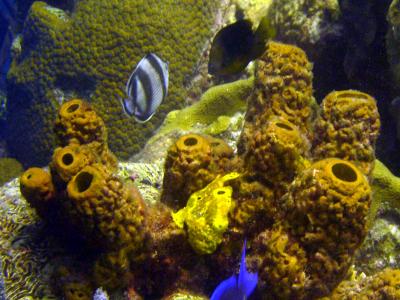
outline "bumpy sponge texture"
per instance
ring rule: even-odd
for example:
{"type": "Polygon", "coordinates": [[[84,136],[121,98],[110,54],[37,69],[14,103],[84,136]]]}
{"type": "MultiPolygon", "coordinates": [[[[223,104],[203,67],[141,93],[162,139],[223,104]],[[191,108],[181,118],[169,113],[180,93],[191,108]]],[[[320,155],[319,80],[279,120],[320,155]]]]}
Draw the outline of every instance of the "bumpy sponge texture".
{"type": "Polygon", "coordinates": [[[306,252],[299,244],[295,242],[289,233],[285,231],[282,225],[278,223],[270,230],[267,230],[261,233],[256,237],[254,247],[257,251],[256,255],[259,257],[259,276],[260,280],[259,285],[271,299],[279,297],[279,299],[302,299],[304,296],[304,289],[306,282],[306,274],[305,270],[307,261],[306,252]]]}
{"type": "Polygon", "coordinates": [[[308,60],[304,51],[297,47],[270,41],[267,45],[266,51],[257,62],[255,78],[255,91],[249,102],[249,108],[245,120],[252,121],[256,116],[263,119],[267,119],[272,115],[280,116],[299,127],[303,131],[307,131],[310,129],[312,113],[313,113],[312,106],[314,99],[312,95],[312,79],[311,64],[308,60]]]}
{"type": "Polygon", "coordinates": [[[315,124],[313,144],[313,153],[315,158],[319,159],[331,157],[336,157],[351,161],[358,165],[365,174],[370,175],[373,169],[375,157],[375,145],[378,137],[380,126],[380,122],[379,115],[375,99],[368,94],[353,90],[347,90],[332,92],[325,97],[321,105],[322,109],[321,113],[315,124]]]}
{"type": "Polygon", "coordinates": [[[55,193],[55,189],[52,180],[51,175],[46,171],[40,168],[30,168],[21,175],[20,180],[20,189],[21,193],[31,206],[36,209],[36,210],[41,217],[46,217],[50,203],[54,201],[55,193]]]}
{"type": "Polygon", "coordinates": [[[305,158],[308,154],[309,145],[305,137],[295,125],[280,117],[272,116],[264,127],[256,129],[253,139],[249,140],[248,151],[245,156],[245,163],[246,167],[252,170],[267,182],[277,187],[284,185],[288,185],[300,171],[304,168],[305,158]]]}
{"type": "Polygon", "coordinates": [[[97,154],[93,152],[91,148],[86,145],[80,145],[72,144],[62,148],[60,147],[55,149],[52,160],[51,164],[52,174],[56,177],[60,177],[62,181],[66,183],[70,181],[78,172],[86,166],[89,165],[100,162],[100,160],[97,154]]]}
{"type": "Polygon", "coordinates": [[[144,221],[144,208],[139,206],[137,199],[131,199],[132,195],[127,187],[125,187],[119,179],[111,175],[109,171],[101,165],[94,165],[83,168],[68,184],[67,189],[68,196],[71,201],[78,212],[83,221],[84,230],[93,238],[99,241],[105,248],[118,249],[127,246],[132,247],[136,249],[142,246],[144,235],[143,225],[144,221]]]}
{"type": "Polygon", "coordinates": [[[188,134],[182,136],[169,148],[165,164],[165,173],[163,183],[164,191],[163,189],[162,201],[175,209],[184,207],[191,194],[203,188],[213,180],[219,174],[223,174],[229,166],[229,161],[233,154],[233,150],[222,140],[203,135],[195,134],[188,134]]]}
{"type": "Polygon", "coordinates": [[[74,144],[86,144],[96,142],[102,146],[107,140],[107,134],[105,125],[103,121],[96,113],[88,103],[79,99],[73,99],[63,104],[60,108],[55,124],[55,129],[56,133],[59,138],[62,145],[73,143],[74,144]]]}
{"type": "Polygon", "coordinates": [[[309,262],[307,269],[312,282],[313,289],[325,293],[343,279],[351,262],[351,258],[355,251],[361,244],[367,233],[367,217],[371,201],[372,192],[365,175],[353,164],[347,161],[332,158],[319,161],[313,164],[294,180],[289,188],[289,192],[282,200],[283,208],[286,212],[285,221],[291,235],[297,239],[302,247],[308,249],[307,254],[309,262]]]}

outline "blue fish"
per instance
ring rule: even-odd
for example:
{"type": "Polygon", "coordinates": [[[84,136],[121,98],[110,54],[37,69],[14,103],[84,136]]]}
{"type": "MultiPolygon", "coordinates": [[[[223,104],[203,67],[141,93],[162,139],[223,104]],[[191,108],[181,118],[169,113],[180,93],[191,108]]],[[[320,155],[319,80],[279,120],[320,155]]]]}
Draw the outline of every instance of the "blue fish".
{"type": "Polygon", "coordinates": [[[244,244],[241,258],[239,274],[237,276],[236,274],[221,282],[214,291],[212,295],[210,300],[243,300],[247,299],[254,290],[257,285],[258,281],[258,274],[248,272],[246,268],[246,262],[245,258],[246,254],[245,252],[246,248],[246,240],[244,244]]]}
{"type": "Polygon", "coordinates": [[[130,116],[134,116],[137,121],[141,123],[148,121],[154,114],[167,95],[168,89],[168,82],[169,78],[168,71],[168,63],[164,61],[155,54],[150,53],[143,57],[131,74],[126,85],[126,93],[128,97],[122,100],[123,110],[130,116]]]}

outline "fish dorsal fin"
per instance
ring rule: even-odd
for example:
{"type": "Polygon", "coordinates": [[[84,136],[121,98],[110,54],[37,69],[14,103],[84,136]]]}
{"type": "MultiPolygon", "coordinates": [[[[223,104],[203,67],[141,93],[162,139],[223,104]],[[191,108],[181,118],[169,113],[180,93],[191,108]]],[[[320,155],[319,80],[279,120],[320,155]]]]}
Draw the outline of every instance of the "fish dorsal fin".
{"type": "Polygon", "coordinates": [[[256,273],[251,273],[247,271],[246,264],[246,239],[243,246],[242,257],[241,255],[240,269],[238,279],[238,289],[243,292],[246,296],[247,297],[251,294],[257,285],[258,279],[258,274],[256,273]]]}

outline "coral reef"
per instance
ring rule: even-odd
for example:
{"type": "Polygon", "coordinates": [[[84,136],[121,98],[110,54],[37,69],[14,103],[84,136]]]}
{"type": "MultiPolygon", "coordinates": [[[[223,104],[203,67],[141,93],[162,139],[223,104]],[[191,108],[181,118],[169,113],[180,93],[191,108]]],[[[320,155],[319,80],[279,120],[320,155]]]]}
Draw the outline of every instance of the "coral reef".
{"type": "Polygon", "coordinates": [[[98,163],[106,167],[111,172],[115,171],[117,167],[117,161],[113,153],[110,152],[107,141],[107,131],[103,120],[97,115],[89,104],[79,99],[74,99],[62,105],[55,121],[55,131],[62,147],[56,148],[53,155],[51,165],[51,169],[54,175],[66,183],[84,167],[93,164],[98,163]]]}
{"type": "Polygon", "coordinates": [[[86,103],[79,99],[72,99],[65,105],[61,106],[55,124],[55,132],[59,138],[61,145],[72,144],[85,144],[94,143],[99,144],[99,147],[104,146],[107,139],[107,134],[103,120],[96,114],[88,103],[86,103]]]}
{"type": "Polygon", "coordinates": [[[127,1],[88,0],[76,2],[72,14],[54,8],[41,1],[35,1],[29,11],[22,34],[22,49],[20,54],[14,58],[8,77],[9,81],[8,106],[8,131],[7,139],[11,152],[24,164],[47,164],[56,140],[51,129],[56,111],[65,98],[81,98],[89,100],[109,128],[109,147],[120,158],[126,158],[139,151],[147,139],[169,111],[183,106],[185,94],[184,83],[192,74],[205,42],[209,37],[214,20],[214,16],[219,6],[219,1],[199,0],[182,3],[170,0],[156,1],[131,0],[127,1]],[[168,97],[152,120],[143,125],[124,115],[119,99],[124,97],[125,84],[136,63],[148,52],[154,52],[169,62],[171,79],[168,97]],[[21,150],[29,148],[29,152],[21,150]]]}
{"type": "Polygon", "coordinates": [[[8,181],[14,178],[19,176],[23,171],[23,168],[21,164],[15,159],[7,157],[1,157],[0,160],[0,185],[2,185],[8,181]]]}
{"type": "Polygon", "coordinates": [[[205,300],[210,298],[201,295],[197,295],[192,293],[188,291],[178,291],[180,292],[176,292],[168,296],[163,298],[162,300],[205,300]]]}
{"type": "Polygon", "coordinates": [[[245,163],[246,167],[274,187],[275,194],[279,192],[283,195],[286,191],[285,188],[294,178],[307,164],[306,156],[308,156],[309,144],[297,127],[282,117],[278,117],[272,116],[268,121],[264,128],[256,131],[254,136],[249,141],[248,146],[248,150],[245,155],[245,163]]]}
{"type": "Polygon", "coordinates": [[[263,17],[265,16],[269,8],[273,1],[271,0],[266,0],[268,1],[262,0],[234,0],[233,2],[236,6],[236,11],[241,12],[244,14],[244,18],[247,19],[251,20],[253,23],[258,24],[262,18],[263,17]]]}
{"type": "Polygon", "coordinates": [[[305,271],[307,259],[305,250],[297,243],[292,242],[292,237],[284,230],[282,226],[278,224],[268,231],[265,231],[258,235],[254,242],[254,248],[260,251],[256,260],[258,267],[260,279],[259,287],[264,291],[266,297],[285,299],[302,299],[304,292],[306,281],[306,275],[305,271]]]}
{"type": "Polygon", "coordinates": [[[373,170],[375,144],[380,125],[375,100],[364,93],[348,91],[337,92],[338,95],[355,95],[355,105],[349,100],[342,102],[333,100],[333,111],[344,112],[331,118],[344,126],[340,137],[347,141],[355,140],[360,143],[358,152],[343,148],[344,155],[340,156],[334,152],[335,137],[329,135],[332,125],[319,126],[324,120],[324,112],[328,110],[324,101],[318,109],[312,96],[311,69],[305,54],[292,46],[269,42],[266,53],[257,63],[254,94],[250,98],[244,126],[239,144],[239,153],[243,158],[245,172],[234,196],[237,204],[232,215],[235,232],[241,232],[254,237],[253,253],[251,259],[260,273],[262,291],[271,298],[294,299],[309,299],[328,294],[346,275],[355,252],[359,248],[367,233],[367,223],[372,193],[367,179],[357,166],[363,166],[366,173],[373,170]],[[311,146],[321,142],[321,147],[333,149],[331,155],[321,156],[315,155],[315,151],[309,151],[311,146]],[[321,160],[335,155],[339,158],[321,160]],[[256,214],[260,211],[264,212],[262,218],[256,214]],[[347,241],[337,246],[337,240],[347,241]],[[366,151],[369,156],[363,155],[366,151]]]}
{"type": "Polygon", "coordinates": [[[101,165],[92,165],[84,168],[69,181],[67,188],[68,197],[79,215],[78,218],[83,221],[82,230],[86,231],[91,240],[97,240],[102,244],[104,249],[117,250],[123,248],[128,247],[134,250],[141,247],[144,236],[143,227],[144,211],[139,202],[140,198],[133,198],[134,194],[126,187],[122,183],[118,178],[113,177],[107,169],[101,165]]]}
{"type": "Polygon", "coordinates": [[[54,278],[59,286],[58,295],[66,296],[65,288],[72,286],[76,291],[84,291],[86,282],[90,283],[91,296],[96,287],[103,286],[112,297],[122,289],[137,297],[161,299],[171,297],[194,298],[198,295],[209,295],[221,280],[237,272],[242,240],[247,239],[247,265],[250,272],[259,272],[257,295],[265,299],[315,299],[329,295],[348,274],[353,260],[367,233],[372,193],[368,173],[357,166],[372,168],[375,142],[379,124],[375,100],[366,94],[349,91],[338,92],[339,95],[359,95],[366,104],[362,108],[350,100],[342,111],[343,102],[326,100],[320,108],[316,106],[313,96],[311,65],[304,52],[296,47],[270,41],[267,45],[267,52],[259,59],[254,81],[256,86],[250,96],[238,152],[234,152],[224,141],[209,136],[191,133],[179,137],[169,149],[165,162],[161,201],[143,199],[133,184],[137,181],[161,194],[160,184],[162,174],[146,175],[146,169],[139,176],[124,168],[121,178],[115,174],[115,161],[102,158],[104,153],[108,153],[107,137],[101,122],[91,116],[92,109],[83,102],[77,106],[75,100],[66,103],[61,108],[56,125],[64,147],[56,150],[51,165],[51,173],[42,176],[52,180],[59,212],[55,229],[70,230],[68,224],[76,227],[77,234],[84,236],[80,249],[87,243],[89,249],[76,254],[71,274],[54,278]],[[357,140],[370,155],[367,159],[349,149],[343,157],[318,157],[310,149],[311,144],[321,147],[335,143],[334,137],[326,133],[330,127],[317,125],[334,123],[336,114],[343,118],[342,135],[355,144],[357,140]],[[86,130],[93,130],[95,139],[79,138],[85,135],[86,130]],[[65,112],[73,112],[74,118],[61,121],[65,112]],[[75,278],[82,278],[81,285],[77,287],[75,278]],[[331,110],[324,108],[329,101],[331,110]],[[355,130],[357,137],[349,134],[355,130]],[[83,123],[89,126],[74,126],[83,123]]]}

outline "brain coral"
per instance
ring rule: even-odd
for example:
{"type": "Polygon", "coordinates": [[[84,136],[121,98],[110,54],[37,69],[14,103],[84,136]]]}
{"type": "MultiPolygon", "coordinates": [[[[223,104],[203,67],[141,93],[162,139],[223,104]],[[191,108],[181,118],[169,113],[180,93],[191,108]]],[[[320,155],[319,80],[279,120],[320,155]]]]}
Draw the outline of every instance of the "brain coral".
{"type": "Polygon", "coordinates": [[[185,94],[184,81],[193,71],[204,42],[209,36],[214,14],[220,2],[211,0],[194,0],[180,1],[168,0],[158,1],[130,0],[124,1],[96,0],[83,0],[76,3],[73,13],[68,14],[59,9],[55,9],[40,1],[34,2],[28,14],[22,34],[22,51],[13,61],[8,77],[9,81],[9,117],[7,141],[11,150],[23,164],[44,164],[48,162],[51,150],[55,143],[52,128],[55,113],[61,102],[65,99],[77,97],[89,100],[109,128],[109,143],[111,150],[121,158],[128,158],[132,153],[137,152],[161,121],[167,112],[182,106],[185,94]],[[151,121],[141,125],[124,115],[119,100],[124,94],[125,85],[130,73],[141,58],[148,52],[154,52],[169,62],[170,76],[169,96],[151,121]]]}

